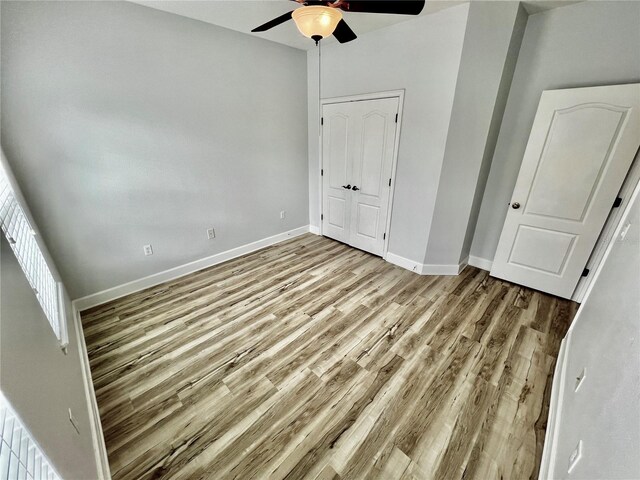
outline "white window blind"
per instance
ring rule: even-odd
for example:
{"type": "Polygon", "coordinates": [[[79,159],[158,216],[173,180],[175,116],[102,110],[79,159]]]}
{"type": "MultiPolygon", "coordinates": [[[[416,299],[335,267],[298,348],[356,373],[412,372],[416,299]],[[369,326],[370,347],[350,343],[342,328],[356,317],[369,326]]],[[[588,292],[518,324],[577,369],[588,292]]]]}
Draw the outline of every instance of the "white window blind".
{"type": "Polygon", "coordinates": [[[0,392],[0,480],[56,480],[60,478],[11,407],[0,392]]]}
{"type": "Polygon", "coordinates": [[[0,222],[2,230],[10,245],[48,320],[56,336],[62,343],[66,343],[63,333],[63,322],[59,291],[61,287],[56,282],[38,244],[35,233],[17,199],[6,173],[0,167],[0,222]]]}

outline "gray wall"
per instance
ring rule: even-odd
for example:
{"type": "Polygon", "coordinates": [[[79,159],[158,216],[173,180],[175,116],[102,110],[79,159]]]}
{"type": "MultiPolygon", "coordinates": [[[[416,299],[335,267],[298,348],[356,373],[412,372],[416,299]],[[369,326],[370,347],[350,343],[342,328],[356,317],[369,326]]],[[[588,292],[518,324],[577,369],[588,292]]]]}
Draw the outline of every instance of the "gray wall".
{"type": "Polygon", "coordinates": [[[500,235],[541,93],[544,89],[552,89],[628,83],[640,81],[640,2],[602,2],[584,2],[536,14],[529,17],[490,171],[471,249],[472,255],[490,260],[494,257],[500,235]]]}
{"type": "Polygon", "coordinates": [[[2,146],[72,298],[90,294],[269,236],[308,224],[307,92],[305,52],[204,23],[125,2],[2,2],[2,146]],[[216,227],[216,240],[206,240],[207,227],[216,227]],[[155,255],[144,257],[142,247],[152,243],[155,255]],[[286,219],[280,220],[279,211],[286,210],[286,219]]]}
{"type": "MultiPolygon", "coordinates": [[[[322,94],[324,98],[400,89],[405,89],[404,115],[400,141],[391,229],[389,233],[389,251],[421,264],[425,253],[443,158],[466,24],[468,5],[460,5],[363,35],[351,43],[330,45],[322,49],[322,94]]],[[[316,49],[308,52],[309,108],[309,163],[310,223],[319,226],[319,220],[318,97],[318,61],[316,49]]]]}
{"type": "MultiPolygon", "coordinates": [[[[61,476],[68,479],[92,479],[98,477],[90,428],[88,407],[84,387],[78,343],[71,313],[66,320],[69,333],[68,355],[64,355],[53,332],[6,239],[0,234],[0,331],[0,388],[61,476]],[[68,407],[72,411],[81,431],[79,436],[68,419],[68,407]]],[[[66,312],[71,312],[69,304],[66,312]]]]}
{"type": "Polygon", "coordinates": [[[456,265],[468,256],[472,234],[475,224],[508,94],[527,18],[526,11],[516,2],[494,1],[490,2],[474,1],[470,5],[451,118],[433,218],[424,263],[439,265],[456,265]]]}
{"type": "Polygon", "coordinates": [[[551,457],[555,465],[548,478],[604,479],[640,479],[640,331],[640,290],[637,285],[640,274],[640,197],[636,196],[628,218],[623,224],[632,223],[623,241],[618,237],[593,285],[593,289],[581,306],[567,337],[566,380],[562,388],[562,404],[559,410],[559,426],[555,454],[551,457]],[[567,474],[568,460],[579,440],[583,441],[583,456],[571,474],[567,474]],[[575,392],[576,380],[585,367],[586,375],[579,389],[575,392]]]}

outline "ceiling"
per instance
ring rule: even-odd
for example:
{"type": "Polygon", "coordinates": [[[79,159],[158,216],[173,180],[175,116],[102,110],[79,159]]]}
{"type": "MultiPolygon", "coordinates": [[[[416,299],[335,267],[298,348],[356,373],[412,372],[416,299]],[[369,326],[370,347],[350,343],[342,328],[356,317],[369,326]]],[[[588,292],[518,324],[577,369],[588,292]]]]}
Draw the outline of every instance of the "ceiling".
{"type": "MultiPolygon", "coordinates": [[[[134,3],[195,19],[270,40],[296,48],[304,50],[315,48],[314,42],[299,33],[293,21],[289,21],[266,32],[258,33],[250,33],[251,29],[296,8],[296,4],[288,0],[215,0],[211,1],[195,0],[133,0],[134,3]]],[[[352,29],[359,35],[397,23],[415,18],[414,16],[400,15],[345,13],[344,18],[352,29]]],[[[432,0],[427,2],[421,16],[466,2],[458,0],[432,0]]],[[[323,41],[327,43],[337,41],[332,37],[323,41]]]]}
{"type": "MultiPolygon", "coordinates": [[[[296,8],[296,4],[288,0],[130,0],[138,4],[238,31],[283,44],[299,49],[308,50],[315,47],[315,43],[298,32],[293,21],[289,21],[266,32],[258,33],[250,33],[251,29],[296,8]]],[[[415,16],[353,13],[345,13],[344,17],[352,29],[359,35],[415,18],[415,16]]],[[[527,12],[531,14],[577,2],[566,0],[538,0],[523,2],[527,12]]],[[[420,15],[428,15],[440,10],[468,2],[470,0],[427,0],[425,7],[420,15]]],[[[337,41],[332,37],[323,41],[327,43],[337,41]]]]}

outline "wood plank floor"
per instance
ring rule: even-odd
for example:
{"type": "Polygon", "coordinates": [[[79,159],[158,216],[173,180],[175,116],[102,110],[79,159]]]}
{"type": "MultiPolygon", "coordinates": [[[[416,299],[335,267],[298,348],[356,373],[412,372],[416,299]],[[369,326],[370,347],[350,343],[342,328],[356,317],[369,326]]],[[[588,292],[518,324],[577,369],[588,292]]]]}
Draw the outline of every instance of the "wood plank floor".
{"type": "Polygon", "coordinates": [[[418,276],[370,255],[322,237],[309,234],[83,312],[82,320],[113,478],[318,479],[514,479],[537,478],[545,432],[553,370],[560,344],[578,305],[492,278],[485,272],[468,266],[458,277],[418,276]]]}

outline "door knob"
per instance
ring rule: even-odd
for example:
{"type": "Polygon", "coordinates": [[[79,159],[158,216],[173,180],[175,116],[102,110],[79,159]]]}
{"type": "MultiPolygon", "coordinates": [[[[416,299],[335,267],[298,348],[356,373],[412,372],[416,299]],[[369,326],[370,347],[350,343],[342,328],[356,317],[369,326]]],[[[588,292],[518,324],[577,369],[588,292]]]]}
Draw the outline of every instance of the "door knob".
{"type": "Polygon", "coordinates": [[[513,204],[511,205],[513,209],[518,209],[520,208],[520,204],[517,202],[513,202],[515,203],[511,203],[513,204]]]}
{"type": "Polygon", "coordinates": [[[360,190],[357,186],[354,185],[352,188],[353,191],[357,191],[360,190]]]}
{"type": "Polygon", "coordinates": [[[346,189],[350,189],[352,188],[350,184],[345,185],[347,186],[343,185],[342,188],[346,189]]]}

